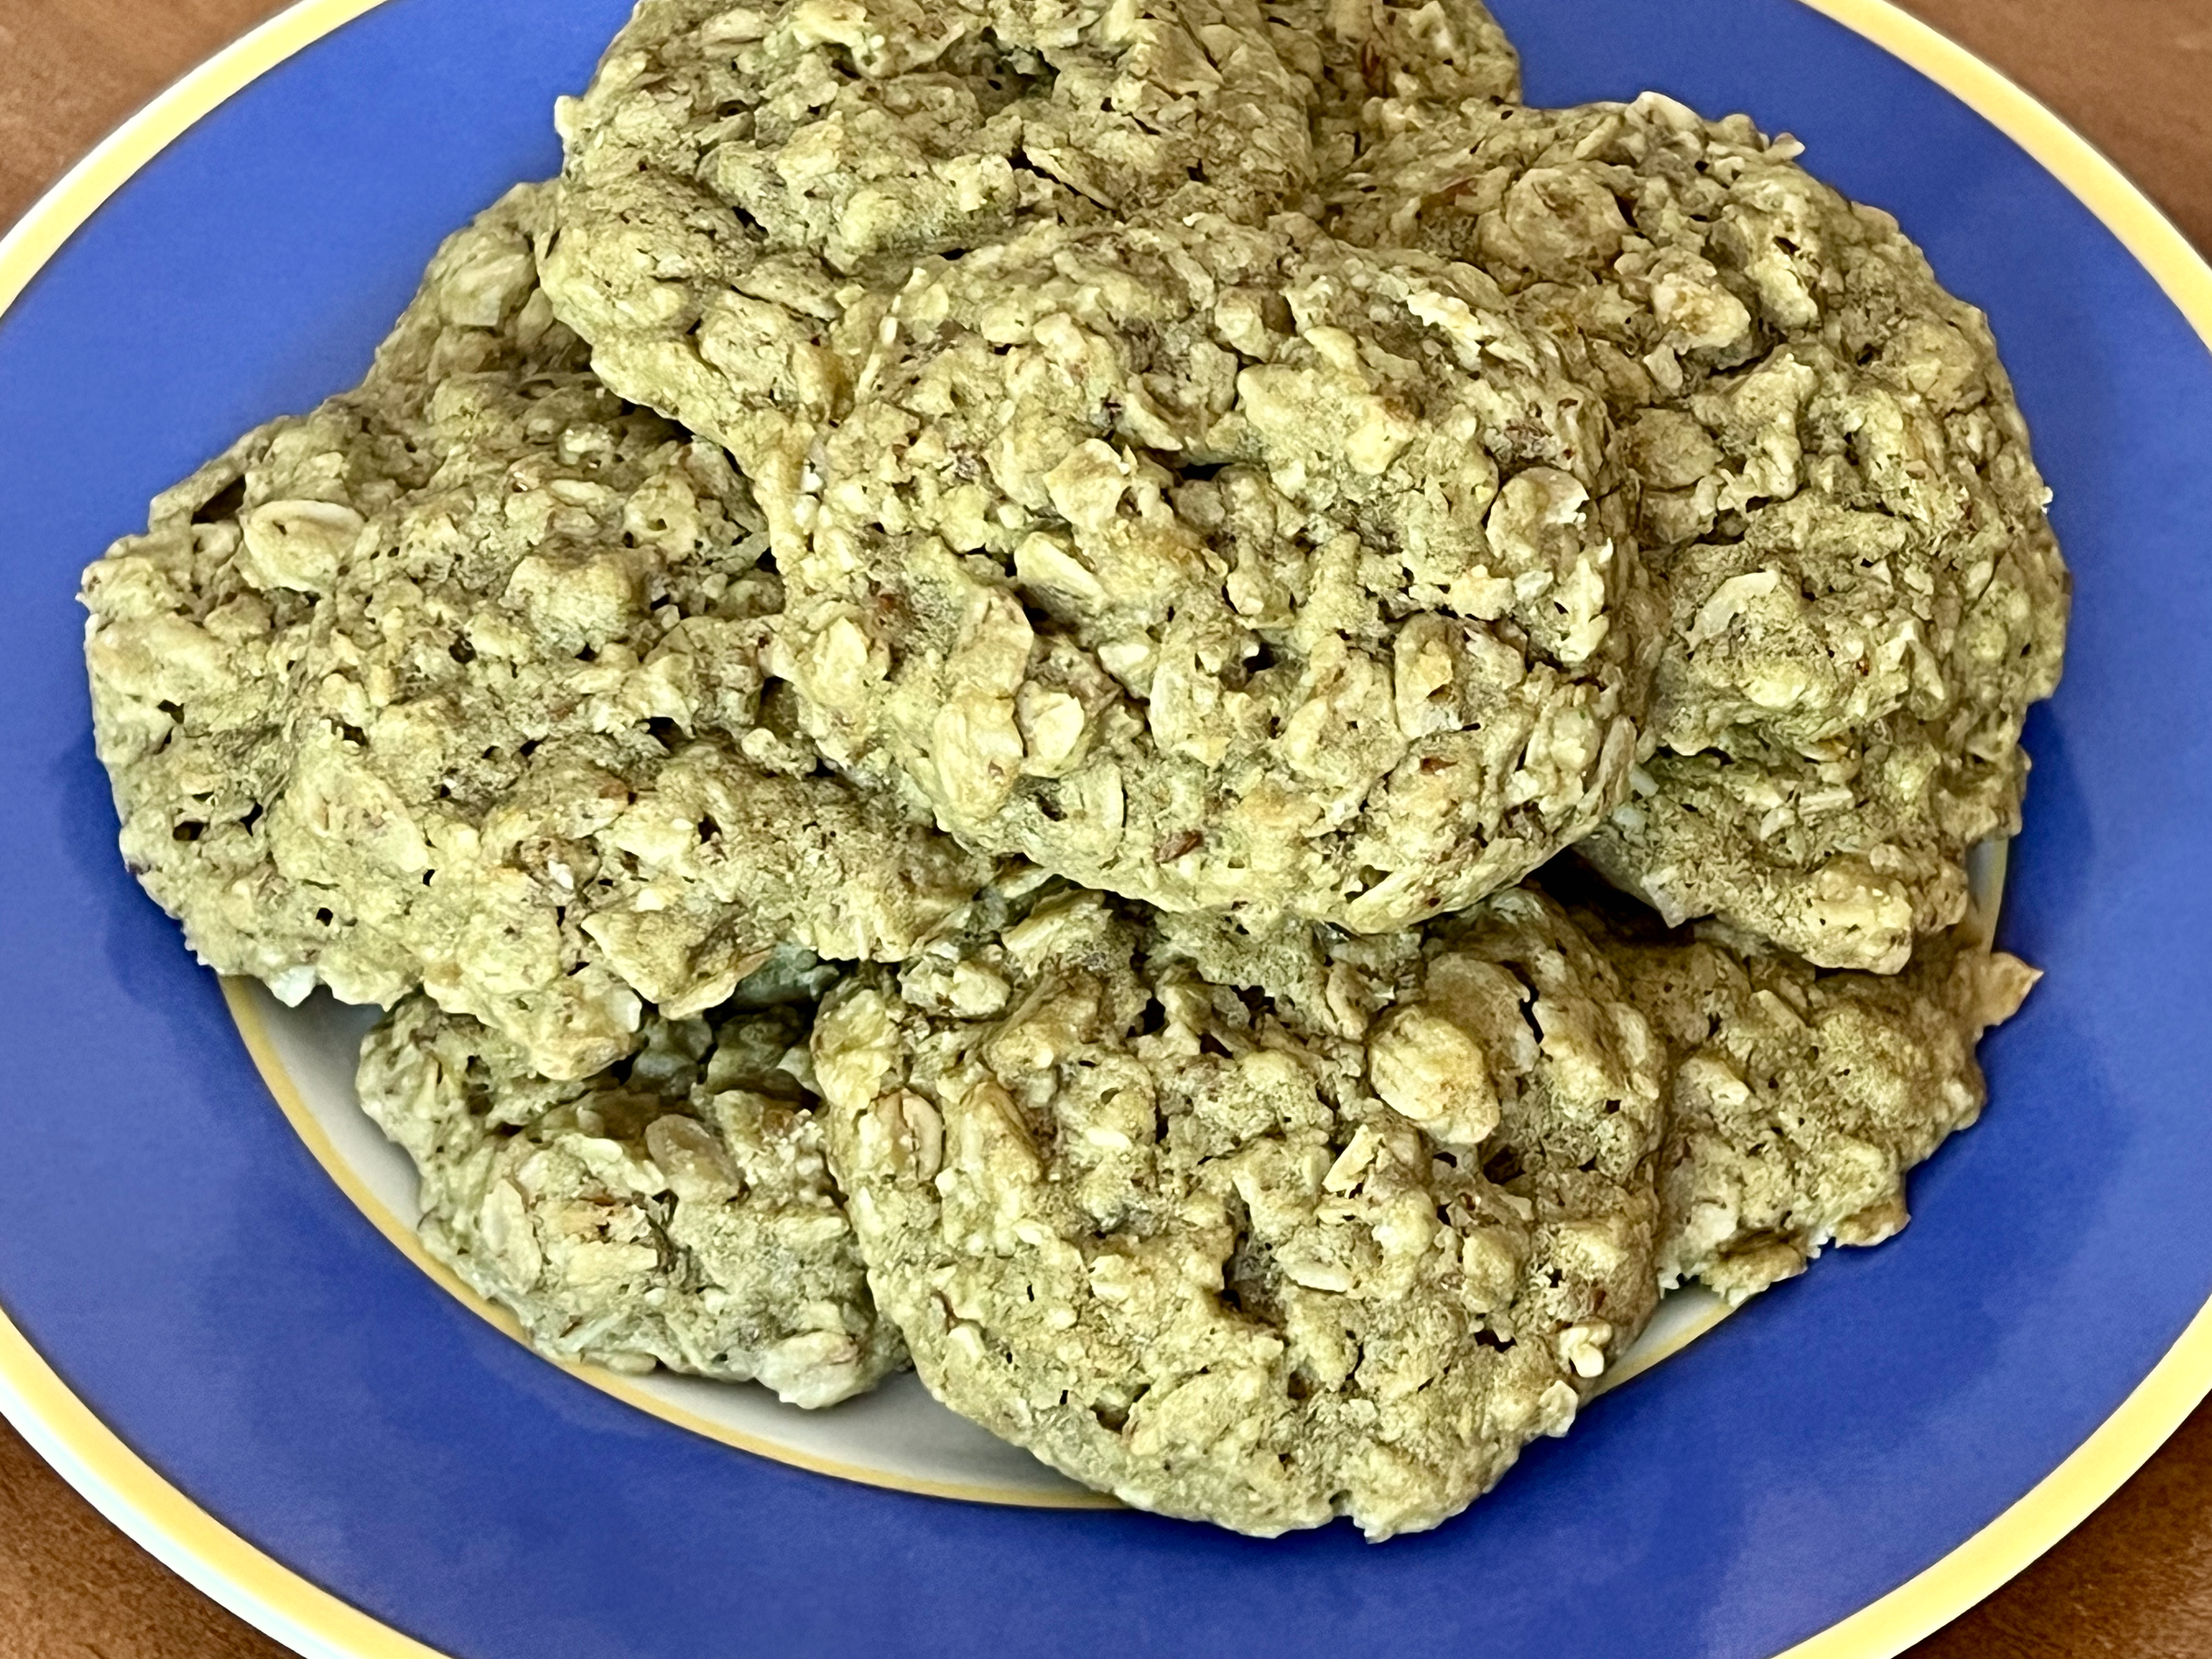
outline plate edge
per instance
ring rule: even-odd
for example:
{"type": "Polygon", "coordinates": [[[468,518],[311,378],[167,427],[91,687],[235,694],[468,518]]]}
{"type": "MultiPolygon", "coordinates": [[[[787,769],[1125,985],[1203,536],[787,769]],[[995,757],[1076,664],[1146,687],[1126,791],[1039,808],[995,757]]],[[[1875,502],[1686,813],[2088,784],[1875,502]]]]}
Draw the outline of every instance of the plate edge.
{"type": "MultiPolygon", "coordinates": [[[[1985,1599],[2038,1560],[2124,1485],[2212,1391],[2212,1301],[2207,1301],[2154,1367],[2087,1438],[2044,1478],[1949,1553],[1867,1606],[1774,1656],[1774,1659],[1892,1659],[1985,1599]]],[[[2057,113],[1978,56],[1889,0],[1797,0],[1916,70],[1990,122],[2091,211],[2166,295],[2209,350],[2212,349],[2212,264],[2115,162],[2057,113]]]]}
{"type": "Polygon", "coordinates": [[[90,1411],[6,1316],[0,1310],[0,1410],[27,1443],[99,1512],[172,1571],[246,1621],[310,1659],[450,1659],[332,1593],[280,1562],[214,1517],[169,1481],[90,1411]]]}
{"type": "MultiPolygon", "coordinates": [[[[0,1309],[0,1413],[100,1512],[173,1571],[240,1616],[314,1659],[448,1659],[311,1582],[208,1514],[96,1418],[0,1309]]],[[[1888,1659],[1956,1617],[2030,1565],[2120,1487],[2212,1390],[2212,1303],[2208,1301],[2137,1386],[2071,1455],[1980,1529],[1913,1577],[1774,1659],[1888,1659]]],[[[2051,110],[1979,58],[1886,0],[1797,0],[1905,63],[1988,120],[2092,211],[2212,349],[2212,267],[2119,167],[2051,110]]],[[[112,132],[49,189],[0,240],[0,321],[45,265],[113,192],[198,121],[269,70],[381,3],[383,0],[299,0],[181,77],[112,132]]]]}
{"type": "Polygon", "coordinates": [[[301,50],[383,3],[383,0],[295,0],[161,90],[105,137],[37,199],[0,238],[0,321],[47,264],[112,195],[177,138],[253,81],[301,50]]]}

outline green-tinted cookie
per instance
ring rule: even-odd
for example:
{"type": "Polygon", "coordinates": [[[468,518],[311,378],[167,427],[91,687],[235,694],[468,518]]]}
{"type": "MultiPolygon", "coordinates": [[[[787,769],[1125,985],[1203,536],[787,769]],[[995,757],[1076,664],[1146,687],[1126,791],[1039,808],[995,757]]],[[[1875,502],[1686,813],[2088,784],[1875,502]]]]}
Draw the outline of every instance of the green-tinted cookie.
{"type": "Polygon", "coordinates": [[[1255,229],[1212,219],[1185,228],[1042,226],[1006,243],[919,268],[887,318],[854,411],[817,446],[799,513],[809,538],[781,558],[788,591],[776,665],[803,693],[810,735],[853,777],[901,787],[968,843],[1170,909],[1242,908],[1384,930],[1476,902],[1595,828],[1626,795],[1657,606],[1633,557],[1601,400],[1480,273],[1428,256],[1365,253],[1286,225],[1255,229]]]}
{"type": "Polygon", "coordinates": [[[532,1344],[555,1358],[765,1383],[791,1404],[821,1407],[867,1389],[904,1360],[896,1331],[875,1315],[844,1208],[828,1172],[805,1045],[812,991],[831,975],[819,969],[791,988],[801,1002],[676,1021],[649,1016],[642,1050],[617,1068],[580,1082],[552,1083],[530,1070],[520,1052],[474,1019],[445,1013],[419,994],[408,998],[369,1034],[362,1051],[358,1085],[364,1108],[418,1165],[423,1241],[475,1290],[516,1314],[532,1344]]]}
{"type": "Polygon", "coordinates": [[[1637,794],[1582,850],[1674,921],[1712,912],[1829,965],[1897,970],[1917,935],[1956,921],[1966,902],[1961,858],[1979,840],[2015,830],[2027,765],[2017,744],[2024,711],[2057,683],[2069,593],[2021,416],[1981,313],[1946,293],[1888,216],[1848,202],[1799,167],[1793,141],[1766,142],[1742,116],[1711,123],[1650,94],[1634,103],[1552,111],[1462,105],[1376,149],[1337,192],[1331,228],[1356,241],[1430,248],[1488,270],[1606,393],[1642,495],[1638,536],[1673,615],[1652,692],[1650,758],[1637,794]]]}
{"type": "Polygon", "coordinates": [[[606,392],[537,288],[529,238],[546,196],[520,190],[446,245],[364,383],[304,416],[271,422],[154,502],[148,533],[123,539],[85,575],[95,732],[122,811],[124,855],[211,965],[264,978],[289,1002],[323,982],[345,1000],[391,1004],[420,983],[447,1008],[484,1019],[553,1076],[587,1076],[635,1045],[641,999],[678,1016],[717,1004],[770,948],[787,941],[837,957],[902,956],[965,902],[988,867],[896,810],[828,776],[766,687],[759,658],[780,595],[751,495],[720,452],[606,392]]]}
{"type": "Polygon", "coordinates": [[[1163,917],[1083,892],[1051,893],[999,933],[923,957],[900,975],[866,969],[827,1000],[813,1042],[833,1147],[878,1303],[902,1328],[922,1378],[942,1401],[1077,1478],[1140,1506],[1267,1535],[1348,1515],[1373,1538],[1437,1525],[1491,1486],[1533,1436],[1563,1432],[1607,1359],[1632,1340],[1656,1296],[1651,1258],[1660,1050],[1588,945],[1549,902],[1519,890],[1427,934],[1370,941],[1302,927],[1256,946],[1217,920],[1163,917]]]}

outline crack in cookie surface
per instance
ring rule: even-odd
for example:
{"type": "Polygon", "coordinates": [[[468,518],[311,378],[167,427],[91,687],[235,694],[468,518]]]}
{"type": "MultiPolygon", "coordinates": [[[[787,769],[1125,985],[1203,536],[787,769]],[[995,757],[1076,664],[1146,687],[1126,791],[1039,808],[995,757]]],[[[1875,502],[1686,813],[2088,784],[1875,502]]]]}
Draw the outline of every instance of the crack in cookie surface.
{"type": "Polygon", "coordinates": [[[1262,0],[1272,40],[1283,64],[1307,84],[1316,172],[1326,184],[1353,168],[1368,149],[1431,110],[1452,108],[1468,99],[1520,102],[1520,70],[1517,52],[1486,7],[1472,0],[1262,0]]]}

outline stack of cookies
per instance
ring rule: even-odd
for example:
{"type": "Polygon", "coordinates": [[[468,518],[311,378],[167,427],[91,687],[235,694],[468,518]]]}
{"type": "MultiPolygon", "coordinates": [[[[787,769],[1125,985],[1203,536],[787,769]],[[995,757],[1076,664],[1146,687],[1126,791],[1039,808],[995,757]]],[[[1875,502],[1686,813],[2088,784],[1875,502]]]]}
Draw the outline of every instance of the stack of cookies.
{"type": "Polygon", "coordinates": [[[562,1358],[764,1383],[796,1406],[830,1407],[909,1362],[945,1404],[1128,1503],[1267,1535],[1347,1515],[1372,1538],[1436,1525],[1491,1486],[1533,1436],[1562,1433],[1671,1285],[1696,1279],[1736,1299],[1905,1224],[1905,1174],[1984,1103],[1973,1047],[2034,980],[1969,913],[1968,853],[2019,825],[2022,716],[2058,677],[2068,590],[2022,422],[1987,329],[1883,213],[1844,201],[1740,116],[1711,122],[1662,96],[1556,111],[1522,106],[1513,50],[1476,0],[643,0],[581,98],[561,103],[562,176],[518,188],[448,240],[360,387],[256,430],[173,489],[86,574],[95,723],[131,867],[216,969],[389,1009],[362,1053],[362,1104],[419,1164],[428,1245],[562,1358]]]}

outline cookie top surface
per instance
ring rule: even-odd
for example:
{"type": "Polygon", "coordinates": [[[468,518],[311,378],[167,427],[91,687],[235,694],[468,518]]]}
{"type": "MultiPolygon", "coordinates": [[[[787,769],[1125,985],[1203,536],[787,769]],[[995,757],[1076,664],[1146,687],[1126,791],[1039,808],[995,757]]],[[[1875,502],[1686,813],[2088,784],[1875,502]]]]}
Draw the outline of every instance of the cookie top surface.
{"type": "Polygon", "coordinates": [[[1426,107],[1452,107],[1469,99],[1520,101],[1518,55],[1481,0],[1262,0],[1277,56],[1308,88],[1316,172],[1326,185],[1357,166],[1363,154],[1426,107]]]}
{"type": "MultiPolygon", "coordinates": [[[[1638,539],[1668,598],[1671,625],[1656,671],[1648,731],[1661,757],[1711,755],[1758,774],[1741,786],[1747,842],[1681,856],[1624,822],[1601,857],[1670,914],[1725,913],[1827,964],[1893,970],[1909,955],[1913,931],[1955,921],[1964,889],[1947,874],[1971,844],[2014,826],[2020,766],[2013,758],[2025,709],[2056,685],[2069,592],[2021,416],[1983,316],[1940,288],[1920,252],[1886,214],[1851,204],[1799,167],[1794,141],[1767,142],[1741,116],[1712,123],[1650,94],[1633,103],[1551,111],[1462,106],[1380,144],[1336,192],[1330,228],[1352,240],[1408,243],[1473,261],[1496,277],[1605,391],[1640,489],[1638,539]],[[1820,895],[1869,874],[1887,879],[1881,926],[1825,918],[1820,895]],[[1726,903],[1733,887],[1771,887],[1785,896],[1758,910],[1726,903]],[[1737,862],[1759,866],[1757,881],[1722,873],[1737,862]]],[[[1655,763],[1662,794],[1690,773],[1655,763]]]]}
{"type": "Polygon", "coordinates": [[[1954,930],[1922,939],[1909,965],[1895,975],[1822,969],[1716,923],[1668,932],[1647,912],[1608,895],[1571,906],[1571,913],[1618,975],[1626,998],[1649,1021],[1668,1051],[1665,1148],[1660,1161],[1661,1226],[1657,1260],[1662,1288],[1694,1277],[1734,1302],[1797,1273],[1829,1242],[1866,1246],[1890,1238],[1908,1222],[1905,1176],[1952,1133],[1976,1121],[1987,1095],[1974,1050],[1983,1031],[2012,1016],[2039,975],[2019,960],[1954,930]]]}
{"type": "Polygon", "coordinates": [[[896,288],[904,260],[997,240],[1023,221],[1176,215],[1202,208],[1255,221],[1313,185],[1303,85],[1278,62],[1255,0],[1151,0],[1135,6],[1076,0],[959,4],[951,0],[793,0],[749,7],[697,0],[646,0],[609,49],[589,89],[562,112],[566,160],[545,270],[556,307],[595,347],[595,364],[614,386],[726,444],[757,477],[797,463],[812,422],[842,410],[855,350],[866,350],[878,296],[896,288]]]}
{"type": "Polygon", "coordinates": [[[815,1063],[872,1287],[939,1398],[1065,1471],[1137,1505],[1267,1535],[1348,1515],[1373,1538],[1436,1525],[1489,1488],[1534,1435],[1564,1431],[1590,1381],[1638,1330],[1656,1296],[1651,1262],[1658,1048],[1560,912],[1517,890],[1442,929],[1380,940],[1289,929],[1261,949],[1217,919],[1163,917],[1089,893],[1050,895],[999,933],[890,972],[869,969],[827,1000],[815,1035],[815,1063]]]}
{"type": "Polygon", "coordinates": [[[896,299],[850,416],[825,434],[793,515],[809,539],[781,561],[788,592],[776,665],[803,693],[811,736],[848,774],[897,781],[966,842],[1171,909],[1247,908],[1384,930],[1469,903],[1517,879],[1598,822],[1625,794],[1656,605],[1631,549],[1602,404],[1480,273],[1426,256],[1365,253],[1285,221],[1259,228],[1210,220],[1188,227],[1043,227],[954,261],[925,262],[896,299]]]}
{"type": "MultiPolygon", "coordinates": [[[[789,952],[791,1005],[724,1010],[714,1021],[647,1017],[641,1050],[614,1069],[577,1082],[554,1083],[530,1070],[520,1051],[473,1018],[447,1014],[418,993],[388,1013],[364,1042],[358,1080],[363,1107],[418,1165],[424,1242],[475,1290],[516,1314],[533,1345],[554,1358],[635,1372],[660,1367],[721,1380],[762,1382],[793,1405],[823,1407],[865,1390],[904,1362],[896,1331],[876,1315],[841,1199],[829,1175],[805,1045],[812,992],[830,976],[803,953],[789,952]]],[[[781,961],[745,982],[755,989],[787,964],[781,961]]]]}
{"type": "Polygon", "coordinates": [[[757,560],[766,540],[749,491],[720,452],[606,392],[537,289],[528,237],[545,197],[525,188],[450,240],[361,387],[258,430],[153,504],[148,532],[119,541],[85,576],[96,736],[122,811],[125,856],[213,966],[262,977],[295,1002],[319,981],[347,1000],[391,1003],[421,983],[445,1006],[485,1019],[553,1076],[588,1075],[635,1046],[641,998],[678,1015],[717,1004],[769,949],[788,941],[837,957],[902,955],[959,909],[988,867],[895,809],[830,776],[765,692],[759,658],[779,585],[757,560]]]}

